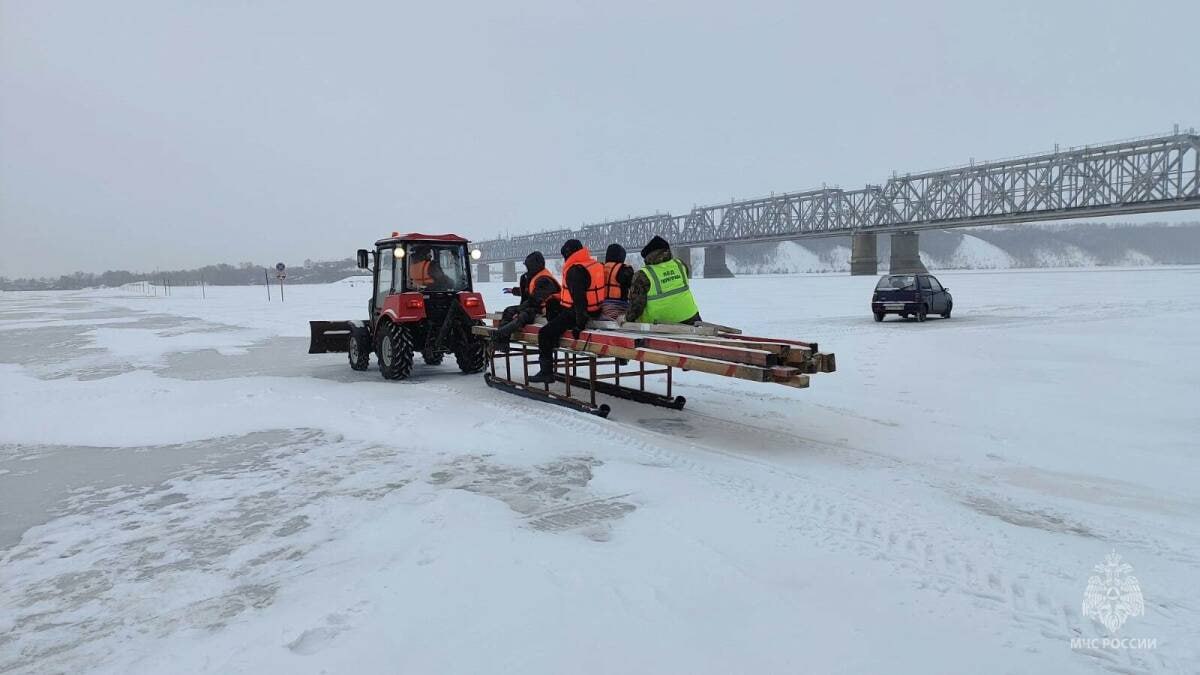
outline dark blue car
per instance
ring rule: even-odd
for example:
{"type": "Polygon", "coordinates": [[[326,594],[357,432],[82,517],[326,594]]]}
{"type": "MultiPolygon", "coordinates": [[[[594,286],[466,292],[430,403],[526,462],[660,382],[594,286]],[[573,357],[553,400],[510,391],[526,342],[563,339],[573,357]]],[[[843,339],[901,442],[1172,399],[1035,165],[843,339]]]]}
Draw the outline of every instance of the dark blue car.
{"type": "Polygon", "coordinates": [[[876,321],[881,322],[887,314],[899,314],[903,319],[913,315],[918,321],[925,321],[928,314],[938,314],[945,318],[950,318],[953,307],[953,300],[948,288],[943,287],[935,277],[928,273],[888,275],[880,279],[873,294],[871,306],[876,321]]]}

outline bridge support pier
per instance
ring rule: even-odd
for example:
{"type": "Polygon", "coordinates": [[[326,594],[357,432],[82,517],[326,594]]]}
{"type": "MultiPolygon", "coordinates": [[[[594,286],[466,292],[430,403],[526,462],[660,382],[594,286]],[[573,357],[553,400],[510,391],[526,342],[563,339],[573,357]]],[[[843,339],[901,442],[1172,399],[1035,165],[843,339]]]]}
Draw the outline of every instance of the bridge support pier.
{"type": "Polygon", "coordinates": [[[490,281],[490,264],[481,262],[477,264],[476,272],[474,281],[479,282],[486,283],[490,281]]]}
{"type": "Polygon", "coordinates": [[[672,254],[673,258],[679,260],[685,264],[690,271],[692,269],[691,254],[691,248],[686,246],[680,246],[678,247],[672,247],[672,254]]]}
{"type": "Polygon", "coordinates": [[[516,266],[516,262],[511,260],[502,262],[502,281],[507,282],[517,282],[516,266]]]}
{"type": "Polygon", "coordinates": [[[710,246],[705,248],[703,275],[704,278],[731,278],[735,276],[728,267],[726,263],[726,251],[724,246],[710,246]]]}
{"type": "Polygon", "coordinates": [[[917,232],[898,232],[891,235],[890,273],[924,273],[928,271],[921,261],[919,253],[919,241],[917,232]]]}
{"type": "Polygon", "coordinates": [[[877,234],[872,232],[870,233],[857,233],[852,235],[850,265],[850,275],[878,275],[877,234]]]}

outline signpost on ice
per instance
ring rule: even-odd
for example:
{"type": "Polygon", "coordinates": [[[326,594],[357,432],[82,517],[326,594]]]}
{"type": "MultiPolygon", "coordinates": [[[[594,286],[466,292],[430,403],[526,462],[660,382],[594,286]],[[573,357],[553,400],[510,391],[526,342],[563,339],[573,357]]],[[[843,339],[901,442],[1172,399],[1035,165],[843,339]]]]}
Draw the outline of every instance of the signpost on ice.
{"type": "Polygon", "coordinates": [[[282,262],[278,262],[275,267],[276,271],[276,275],[280,286],[280,291],[281,303],[284,302],[284,280],[286,277],[286,265],[282,262]]]}

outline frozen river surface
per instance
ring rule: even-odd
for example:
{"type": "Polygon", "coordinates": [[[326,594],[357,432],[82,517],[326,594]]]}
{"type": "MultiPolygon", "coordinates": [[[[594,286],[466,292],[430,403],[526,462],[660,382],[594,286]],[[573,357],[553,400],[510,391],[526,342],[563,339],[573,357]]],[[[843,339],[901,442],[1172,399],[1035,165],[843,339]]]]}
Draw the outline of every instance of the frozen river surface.
{"type": "MultiPolygon", "coordinates": [[[[752,333],[814,340],[837,355],[839,369],[803,391],[684,372],[676,379],[688,409],[676,412],[615,400],[609,421],[503,394],[447,365],[417,368],[409,382],[385,382],[375,370],[352,372],[341,355],[307,356],[307,319],[362,318],[368,289],[348,283],[288,288],[286,304],[267,303],[263,288],[176,289],[170,299],[117,291],[0,294],[0,671],[149,673],[492,672],[892,672],[1196,672],[1200,666],[1200,268],[939,274],[956,298],[954,319],[875,324],[867,309],[873,280],[834,275],[749,277],[695,282],[704,316],[752,333]],[[1145,604],[1115,632],[1144,648],[1102,646],[1113,633],[1082,611],[1090,578],[1112,553],[1128,564],[1145,604]]],[[[498,283],[483,286],[490,310],[505,302],[498,283]]]]}

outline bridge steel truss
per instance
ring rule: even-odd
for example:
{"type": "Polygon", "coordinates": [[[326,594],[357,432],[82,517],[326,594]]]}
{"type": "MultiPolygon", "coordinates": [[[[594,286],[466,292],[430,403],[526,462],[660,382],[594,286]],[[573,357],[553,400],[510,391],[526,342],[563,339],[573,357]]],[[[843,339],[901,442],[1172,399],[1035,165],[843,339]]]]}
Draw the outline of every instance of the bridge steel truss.
{"type": "Polygon", "coordinates": [[[1200,136],[1193,132],[1155,137],[894,177],[882,185],[870,185],[856,191],[833,188],[790,193],[694,209],[686,215],[659,214],[509,238],[477,242],[484,263],[523,259],[533,249],[553,256],[566,239],[575,237],[595,251],[615,242],[635,251],[656,234],[666,237],[673,245],[698,246],[842,235],[912,231],[1200,208],[1200,136]]]}

